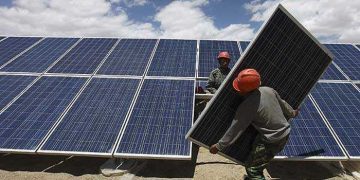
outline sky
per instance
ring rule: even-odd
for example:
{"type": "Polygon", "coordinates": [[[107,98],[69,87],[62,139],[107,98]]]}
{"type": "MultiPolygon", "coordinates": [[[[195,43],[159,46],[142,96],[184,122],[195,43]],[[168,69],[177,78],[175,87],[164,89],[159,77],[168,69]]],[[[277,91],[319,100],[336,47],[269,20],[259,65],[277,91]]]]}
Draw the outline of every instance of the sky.
{"type": "Polygon", "coordinates": [[[272,14],[275,7],[280,3],[302,24],[317,38],[324,43],[360,43],[360,0],[237,0],[132,0],[0,0],[0,36],[50,36],[73,37],[117,37],[140,38],[161,38],[239,40],[252,40],[264,21],[272,14]]]}

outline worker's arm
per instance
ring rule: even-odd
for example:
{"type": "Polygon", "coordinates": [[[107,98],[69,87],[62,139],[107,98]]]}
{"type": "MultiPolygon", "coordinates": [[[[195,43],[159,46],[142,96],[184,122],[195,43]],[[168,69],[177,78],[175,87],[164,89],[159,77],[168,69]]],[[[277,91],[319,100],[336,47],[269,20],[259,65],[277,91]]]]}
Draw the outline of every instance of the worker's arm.
{"type": "Polygon", "coordinates": [[[298,113],[298,110],[294,110],[286,101],[281,98],[277,91],[274,90],[274,92],[279,103],[283,113],[286,119],[288,119],[296,117],[298,113]]]}
{"type": "Polygon", "coordinates": [[[216,84],[215,82],[214,71],[212,71],[209,76],[208,81],[206,87],[206,88],[210,93],[215,94],[215,93],[217,89],[214,87],[216,87],[215,83],[216,84]]]}
{"type": "Polygon", "coordinates": [[[226,147],[234,143],[241,135],[247,128],[250,124],[255,116],[257,112],[257,109],[256,102],[253,102],[253,98],[248,97],[244,102],[240,104],[237,110],[234,118],[231,125],[223,136],[218,142],[218,143],[214,145],[216,149],[221,151],[222,150],[226,147]]]}

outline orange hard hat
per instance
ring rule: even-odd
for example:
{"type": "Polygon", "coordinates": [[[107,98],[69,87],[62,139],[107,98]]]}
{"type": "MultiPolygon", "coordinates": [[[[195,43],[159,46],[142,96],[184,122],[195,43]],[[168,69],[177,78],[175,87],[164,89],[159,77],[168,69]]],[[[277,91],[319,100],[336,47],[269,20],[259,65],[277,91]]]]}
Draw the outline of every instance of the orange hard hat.
{"type": "Polygon", "coordinates": [[[240,93],[246,93],[254,90],[258,88],[260,85],[261,80],[260,79],[260,74],[254,69],[244,69],[238,74],[237,78],[234,79],[233,84],[233,88],[240,93]]]}
{"type": "Polygon", "coordinates": [[[227,51],[224,51],[220,52],[217,58],[219,60],[221,58],[227,59],[230,60],[230,56],[228,52],[227,51]]]}

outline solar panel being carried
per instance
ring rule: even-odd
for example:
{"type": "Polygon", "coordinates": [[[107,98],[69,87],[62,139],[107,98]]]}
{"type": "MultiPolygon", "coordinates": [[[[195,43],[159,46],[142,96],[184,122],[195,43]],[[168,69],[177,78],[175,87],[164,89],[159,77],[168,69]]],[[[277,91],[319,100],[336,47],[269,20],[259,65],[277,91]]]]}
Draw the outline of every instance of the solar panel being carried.
{"type": "Polygon", "coordinates": [[[146,66],[155,47],[157,40],[153,39],[121,39],[119,43],[110,55],[97,73],[97,74],[116,75],[133,75],[142,76],[145,70],[146,66]]]}
{"type": "Polygon", "coordinates": [[[91,81],[72,106],[38,152],[38,153],[55,154],[69,154],[82,155],[105,156],[110,157],[118,135],[123,124],[139,83],[141,79],[131,79],[113,78],[109,79],[103,78],[93,78],[91,81]]]}
{"type": "MultiPolygon", "coordinates": [[[[244,99],[233,90],[232,81],[240,71],[246,68],[254,68],[258,70],[262,77],[261,81],[264,86],[269,86],[278,91],[282,98],[288,102],[294,109],[298,108],[313,86],[320,77],[322,73],[331,62],[332,58],[332,54],[312,36],[280,5],[278,7],[257,36],[250,44],[249,48],[234,67],[217,92],[187,135],[188,139],[206,148],[218,142],[230,125],[237,107],[244,99]]],[[[220,154],[239,163],[244,163],[251,148],[251,145],[258,132],[250,125],[247,130],[237,139],[235,143],[224,150],[220,154]]]]}
{"type": "Polygon", "coordinates": [[[176,80],[154,79],[145,79],[135,105],[132,111],[126,127],[121,137],[120,142],[114,155],[116,157],[158,158],[187,159],[191,159],[191,143],[184,138],[186,133],[190,129],[193,120],[194,98],[194,80],[176,80]]]}
{"type": "Polygon", "coordinates": [[[277,159],[281,159],[285,158],[290,159],[302,159],[307,158],[307,160],[320,159],[331,159],[335,160],[347,159],[346,155],[340,147],[335,138],[325,123],[320,114],[310,99],[307,97],[301,107],[301,113],[295,118],[290,122],[292,128],[288,142],[285,147],[283,151],[278,154],[275,158],[277,159]]]}
{"type": "Polygon", "coordinates": [[[338,65],[345,74],[352,80],[360,80],[360,51],[352,45],[350,44],[326,44],[326,46],[335,56],[334,62],[338,65]]]}
{"type": "Polygon", "coordinates": [[[35,153],[36,148],[40,145],[41,141],[56,122],[60,116],[84,83],[86,78],[56,77],[43,77],[33,85],[9,107],[5,111],[0,114],[0,152],[28,152],[35,153]]]}
{"type": "Polygon", "coordinates": [[[185,77],[195,77],[196,54],[197,48],[197,40],[179,40],[161,39],[157,47],[155,54],[153,58],[149,69],[146,76],[164,76],[185,77]]]}
{"type": "Polygon", "coordinates": [[[199,66],[198,77],[209,77],[211,71],[220,66],[219,65],[217,58],[218,54],[222,51],[226,51],[229,52],[231,59],[229,66],[229,68],[232,68],[240,56],[239,46],[238,45],[236,41],[226,41],[206,40],[200,40],[199,57],[199,66]]]}
{"type": "Polygon", "coordinates": [[[317,83],[311,94],[315,100],[323,114],[334,130],[351,158],[356,159],[360,159],[360,120],[360,92],[350,83],[317,83]]]}
{"type": "Polygon", "coordinates": [[[53,63],[73,45],[80,39],[77,38],[46,38],[41,42],[19,57],[1,69],[1,71],[12,72],[36,72],[40,73],[44,71],[53,63]]]}
{"type": "Polygon", "coordinates": [[[76,46],[51,68],[48,72],[51,73],[65,73],[86,74],[92,74],[101,62],[106,56],[114,44],[116,43],[117,39],[95,38],[87,38],[81,40],[77,46],[76,46]]]}
{"type": "Polygon", "coordinates": [[[36,37],[10,37],[0,42],[0,66],[1,66],[13,58],[17,55],[22,52],[41,39],[42,38],[36,37]]]}

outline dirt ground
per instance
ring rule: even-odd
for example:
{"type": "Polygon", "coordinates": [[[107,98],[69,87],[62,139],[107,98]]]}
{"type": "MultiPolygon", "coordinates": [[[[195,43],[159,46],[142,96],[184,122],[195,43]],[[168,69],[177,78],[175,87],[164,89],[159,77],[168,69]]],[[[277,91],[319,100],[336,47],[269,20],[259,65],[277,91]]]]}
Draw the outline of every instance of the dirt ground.
{"type": "MultiPolygon", "coordinates": [[[[143,166],[131,172],[121,176],[105,177],[100,173],[99,168],[107,159],[101,158],[79,157],[53,156],[22,155],[16,154],[0,154],[0,179],[25,179],[29,180],[42,179],[145,179],[165,179],[169,178],[182,179],[242,179],[245,173],[244,167],[222,157],[218,155],[213,155],[203,148],[197,148],[196,145],[193,149],[193,157],[191,161],[178,161],[152,160],[142,161],[143,166]]],[[[351,172],[360,166],[356,163],[344,163],[345,169],[340,162],[303,162],[273,161],[265,172],[266,178],[280,179],[356,179],[356,173],[354,177],[351,172]]]]}

